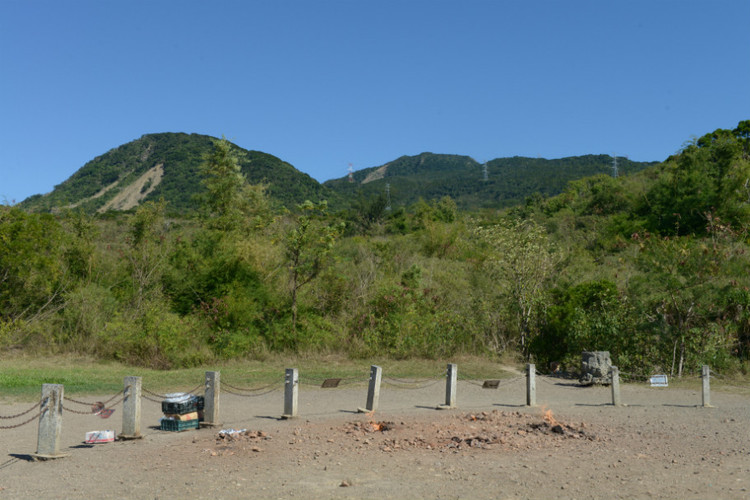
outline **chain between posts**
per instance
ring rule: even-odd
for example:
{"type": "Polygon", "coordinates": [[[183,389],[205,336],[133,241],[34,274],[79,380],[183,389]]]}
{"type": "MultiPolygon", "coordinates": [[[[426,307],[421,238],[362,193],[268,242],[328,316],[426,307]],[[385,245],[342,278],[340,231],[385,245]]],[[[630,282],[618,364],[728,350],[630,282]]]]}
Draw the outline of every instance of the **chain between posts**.
{"type": "MultiPolygon", "coordinates": [[[[519,376],[505,380],[499,380],[498,388],[503,386],[508,385],[516,381],[524,378],[523,376],[519,376]]],[[[484,382],[478,382],[472,379],[466,378],[459,378],[459,381],[464,382],[480,387],[484,387],[484,382]]]]}
{"type": "Polygon", "coordinates": [[[41,401],[40,401],[33,406],[27,410],[21,413],[14,415],[4,416],[0,415],[0,419],[13,419],[18,418],[25,415],[29,413],[41,405],[41,401]]]}
{"type": "Polygon", "coordinates": [[[94,407],[97,405],[92,405],[92,410],[87,412],[85,411],[79,411],[63,406],[63,410],[73,413],[83,415],[97,415],[103,410],[112,408],[116,406],[122,402],[126,398],[124,396],[114,403],[100,407],[98,407],[95,411],[94,407]]]}
{"type": "Polygon", "coordinates": [[[70,408],[63,405],[62,409],[71,413],[82,415],[92,415],[95,413],[91,411],[82,411],[74,410],[70,408]]]}
{"type": "Polygon", "coordinates": [[[116,402],[109,405],[104,408],[111,408],[118,405],[119,404],[124,401],[125,397],[124,395],[122,398],[116,401],[116,402]]]}
{"type": "MultiPolygon", "coordinates": [[[[99,404],[99,402],[92,403],[88,402],[78,401],[74,399],[64,395],[63,399],[70,402],[81,405],[88,406],[94,406],[99,404]]],[[[105,406],[117,397],[124,393],[124,389],[114,395],[106,401],[101,403],[105,406]]]]}
{"type": "Polygon", "coordinates": [[[149,390],[144,387],[141,387],[142,394],[147,394],[154,397],[162,399],[166,399],[166,396],[149,390]]]}
{"type": "Polygon", "coordinates": [[[446,376],[448,370],[442,370],[433,377],[412,379],[404,379],[386,376],[383,376],[383,378],[397,383],[408,384],[418,384],[434,380],[435,378],[442,379],[446,376]]]}
{"type": "Polygon", "coordinates": [[[230,389],[223,387],[224,384],[222,384],[221,391],[222,392],[242,397],[258,397],[266,395],[280,390],[280,388],[278,387],[273,388],[264,392],[252,394],[243,394],[239,392],[236,392],[230,389]]]}
{"type": "MultiPolygon", "coordinates": [[[[325,378],[305,377],[304,379],[300,377],[300,384],[310,386],[319,386],[329,378],[325,378]]],[[[364,383],[370,381],[369,377],[367,378],[340,378],[339,385],[342,385],[358,383],[364,383]]],[[[335,378],[337,377],[330,377],[335,378]]]]}
{"type": "Polygon", "coordinates": [[[263,386],[255,388],[244,388],[233,386],[222,380],[221,385],[222,389],[225,387],[235,391],[246,392],[255,392],[262,391],[267,389],[279,385],[276,382],[263,386]]]}
{"type": "Polygon", "coordinates": [[[426,388],[436,384],[442,382],[442,379],[438,379],[424,384],[415,386],[403,385],[403,383],[394,383],[389,381],[394,380],[398,380],[387,377],[383,377],[382,382],[387,385],[398,388],[403,389],[414,390],[426,388]]]}
{"type": "MultiPolygon", "coordinates": [[[[37,419],[41,416],[42,412],[41,410],[38,412],[32,417],[25,421],[15,425],[5,426],[0,426],[0,430],[5,430],[18,428],[29,423],[37,419]]],[[[32,410],[34,409],[33,407],[32,410]]],[[[24,412],[27,413],[29,412],[24,412]]]]}
{"type": "MultiPolygon", "coordinates": [[[[153,400],[143,395],[145,394],[149,395],[155,398],[159,398],[160,400],[156,402],[161,402],[161,400],[167,399],[166,395],[158,393],[151,391],[144,387],[141,387],[142,396],[143,398],[153,400]]],[[[185,392],[189,394],[193,394],[200,389],[204,387],[204,382],[194,388],[185,392]]]]}
{"type": "Polygon", "coordinates": [[[155,403],[160,404],[161,404],[162,400],[153,398],[148,396],[144,394],[140,394],[142,398],[155,403]]]}
{"type": "Polygon", "coordinates": [[[204,388],[205,384],[206,383],[202,383],[200,384],[191,390],[189,391],[186,392],[190,394],[195,394],[199,389],[204,388]]]}

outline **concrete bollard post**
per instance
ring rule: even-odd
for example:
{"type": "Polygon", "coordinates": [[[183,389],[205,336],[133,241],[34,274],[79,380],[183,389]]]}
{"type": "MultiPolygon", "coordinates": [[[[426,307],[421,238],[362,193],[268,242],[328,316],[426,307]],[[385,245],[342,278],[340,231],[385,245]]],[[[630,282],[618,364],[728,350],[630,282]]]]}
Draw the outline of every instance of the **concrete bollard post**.
{"type": "Polygon", "coordinates": [[[702,365],[702,407],[712,407],[710,400],[710,367],[707,365],[702,365]]]}
{"type": "Polygon", "coordinates": [[[40,413],[38,431],[38,442],[36,454],[32,454],[32,458],[45,460],[69,456],[69,454],[60,452],[60,441],[62,425],[64,386],[60,384],[43,384],[42,388],[40,413]]]}
{"type": "Polygon", "coordinates": [[[620,393],[619,372],[619,368],[615,366],[611,366],[610,372],[611,376],[612,406],[622,406],[621,398],[620,393]]]}
{"type": "Polygon", "coordinates": [[[527,388],[526,406],[536,406],[536,396],[535,373],[535,364],[526,364],[527,388]]]}
{"type": "Polygon", "coordinates": [[[298,370],[295,368],[288,368],[285,372],[285,388],[284,411],[282,418],[285,419],[296,418],[298,414],[297,404],[298,400],[298,385],[299,387],[298,370]]]}
{"type": "Polygon", "coordinates": [[[447,364],[446,381],[446,395],[445,404],[438,406],[438,409],[451,409],[456,407],[456,397],[457,375],[457,364],[447,364]]]}
{"type": "Polygon", "coordinates": [[[142,377],[129,376],[124,378],[123,420],[122,421],[122,431],[119,437],[122,439],[139,439],[143,437],[140,432],[141,416],[141,405],[142,377]]]}
{"type": "Polygon", "coordinates": [[[382,376],[382,367],[375,365],[371,365],[370,376],[368,388],[367,399],[365,408],[358,408],[358,412],[372,412],[377,410],[379,402],[379,395],[382,376]]]}
{"type": "Polygon", "coordinates": [[[221,389],[220,384],[220,371],[207,371],[205,374],[204,405],[202,426],[220,426],[220,393],[221,389]]]}

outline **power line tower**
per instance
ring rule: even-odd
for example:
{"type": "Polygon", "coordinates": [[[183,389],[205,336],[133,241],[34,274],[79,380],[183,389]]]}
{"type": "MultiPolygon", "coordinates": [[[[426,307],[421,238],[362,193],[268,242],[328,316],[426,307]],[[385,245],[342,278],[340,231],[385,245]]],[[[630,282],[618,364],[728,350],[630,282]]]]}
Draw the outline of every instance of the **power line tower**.
{"type": "Polygon", "coordinates": [[[616,178],[618,177],[618,170],[617,157],[613,152],[613,167],[612,165],[613,173],[613,177],[616,178]]]}
{"type": "Polygon", "coordinates": [[[486,161],[483,165],[483,180],[484,182],[488,181],[488,166],[486,161]]]}
{"type": "Polygon", "coordinates": [[[385,187],[386,201],[386,205],[385,210],[389,212],[391,211],[391,203],[390,188],[390,184],[386,182],[385,187]]]}
{"type": "Polygon", "coordinates": [[[351,184],[352,183],[354,182],[353,173],[353,167],[352,163],[349,163],[348,168],[348,180],[351,184]]]}

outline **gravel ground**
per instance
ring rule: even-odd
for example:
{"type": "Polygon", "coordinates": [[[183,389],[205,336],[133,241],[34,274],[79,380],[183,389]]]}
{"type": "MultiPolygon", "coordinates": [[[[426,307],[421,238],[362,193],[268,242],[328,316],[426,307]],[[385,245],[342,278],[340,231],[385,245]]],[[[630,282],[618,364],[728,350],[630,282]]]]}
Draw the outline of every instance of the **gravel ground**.
{"type": "MultiPolygon", "coordinates": [[[[351,385],[331,390],[302,385],[299,396],[299,419],[281,420],[283,393],[278,391],[252,398],[222,393],[220,426],[176,433],[159,431],[160,404],[143,400],[142,439],[95,445],[83,443],[86,431],[121,428],[122,410],[120,405],[109,419],[64,412],[61,449],[68,457],[45,461],[31,461],[37,442],[37,422],[1,431],[0,498],[97,498],[178,499],[287,498],[499,499],[532,498],[581,499],[592,498],[750,498],[750,446],[748,432],[750,402],[746,396],[714,391],[711,396],[714,408],[702,408],[700,391],[631,384],[622,385],[623,407],[612,407],[609,387],[580,388],[568,380],[538,378],[536,407],[525,407],[525,379],[519,378],[504,382],[498,389],[482,389],[477,381],[458,382],[458,409],[435,410],[445,400],[444,382],[413,389],[383,384],[378,412],[370,415],[355,412],[366,401],[366,385],[351,385]],[[224,437],[220,429],[247,430],[224,437]]],[[[11,415],[29,408],[29,404],[0,404],[0,415],[11,415]]],[[[106,397],[66,395],[86,402],[106,397]]],[[[3,427],[24,419],[0,420],[3,427]]]]}

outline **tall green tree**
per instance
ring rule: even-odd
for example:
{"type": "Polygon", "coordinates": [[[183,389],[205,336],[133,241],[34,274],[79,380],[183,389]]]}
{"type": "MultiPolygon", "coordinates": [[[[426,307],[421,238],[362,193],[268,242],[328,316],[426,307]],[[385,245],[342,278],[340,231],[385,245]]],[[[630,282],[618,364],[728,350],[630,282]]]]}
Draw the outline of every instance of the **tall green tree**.
{"type": "Polygon", "coordinates": [[[707,231],[707,214],[713,213],[737,228],[750,223],[750,163],[744,150],[746,143],[744,137],[745,121],[734,131],[719,129],[700,138],[687,146],[677,155],[669,158],[662,167],[658,178],[649,189],[635,213],[646,219],[648,230],[665,235],[704,235],[707,231]]]}
{"type": "Polygon", "coordinates": [[[168,226],[165,222],[164,216],[166,204],[162,199],[159,203],[147,202],[139,207],[130,222],[128,241],[128,245],[124,253],[127,262],[131,280],[132,299],[135,311],[140,315],[143,311],[145,306],[150,300],[160,298],[163,290],[161,280],[165,270],[171,246],[168,237],[168,226]]]}
{"type": "Polygon", "coordinates": [[[213,151],[207,155],[201,168],[202,182],[205,188],[204,203],[208,227],[225,231],[244,229],[256,229],[267,226],[271,220],[271,212],[266,193],[266,187],[260,183],[252,185],[248,183],[240,164],[245,155],[231,144],[225,137],[215,141],[213,151]]]}
{"type": "Polygon", "coordinates": [[[64,291],[71,283],[64,257],[66,236],[59,222],[50,214],[29,214],[15,207],[0,206],[0,321],[31,320],[57,308],[60,304],[64,291]]]}
{"type": "Polygon", "coordinates": [[[330,223],[326,220],[327,210],[327,205],[325,201],[315,204],[309,200],[298,206],[300,213],[294,217],[284,239],[284,247],[289,273],[289,283],[291,294],[292,327],[296,333],[298,314],[298,293],[300,289],[314,280],[321,272],[327,263],[326,259],[343,230],[343,223],[330,223]]]}
{"type": "Polygon", "coordinates": [[[499,291],[511,308],[522,353],[528,359],[530,341],[538,332],[536,320],[543,306],[548,285],[548,280],[559,258],[543,227],[532,220],[505,220],[493,225],[488,225],[478,228],[478,234],[488,248],[488,254],[485,262],[487,270],[495,280],[499,291]]]}

